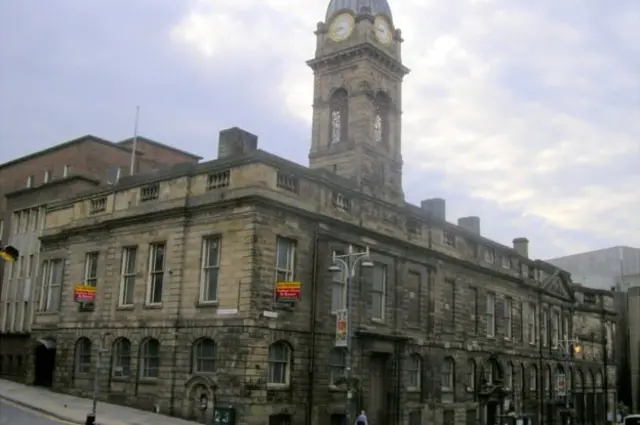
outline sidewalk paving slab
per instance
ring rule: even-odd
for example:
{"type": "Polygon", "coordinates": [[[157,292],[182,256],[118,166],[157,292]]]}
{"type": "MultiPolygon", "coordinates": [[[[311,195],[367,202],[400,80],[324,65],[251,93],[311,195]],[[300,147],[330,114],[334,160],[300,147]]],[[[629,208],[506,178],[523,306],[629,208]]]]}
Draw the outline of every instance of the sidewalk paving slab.
{"type": "MultiPolygon", "coordinates": [[[[30,386],[7,380],[0,379],[0,398],[13,403],[54,417],[63,421],[84,425],[87,414],[91,412],[92,400],[54,392],[44,388],[30,386]]],[[[97,405],[96,420],[96,425],[194,425],[194,422],[172,417],[99,401],[97,405]]]]}

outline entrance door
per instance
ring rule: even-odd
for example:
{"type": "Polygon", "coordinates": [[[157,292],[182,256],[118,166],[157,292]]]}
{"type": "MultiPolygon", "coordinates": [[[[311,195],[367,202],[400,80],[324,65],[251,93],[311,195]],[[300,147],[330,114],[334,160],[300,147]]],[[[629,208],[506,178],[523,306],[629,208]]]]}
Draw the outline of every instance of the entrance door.
{"type": "Polygon", "coordinates": [[[486,425],[498,425],[497,419],[498,417],[498,403],[494,401],[489,401],[486,406],[487,412],[487,418],[486,425]]]}
{"type": "Polygon", "coordinates": [[[387,365],[388,355],[373,354],[370,359],[370,395],[367,416],[370,425],[385,425],[388,411],[387,406],[387,398],[386,394],[387,384],[387,365]]]}
{"type": "Polygon", "coordinates": [[[35,349],[34,358],[35,375],[34,378],[34,385],[46,387],[51,387],[53,384],[53,377],[55,368],[56,348],[48,348],[43,344],[38,344],[35,349]]]}

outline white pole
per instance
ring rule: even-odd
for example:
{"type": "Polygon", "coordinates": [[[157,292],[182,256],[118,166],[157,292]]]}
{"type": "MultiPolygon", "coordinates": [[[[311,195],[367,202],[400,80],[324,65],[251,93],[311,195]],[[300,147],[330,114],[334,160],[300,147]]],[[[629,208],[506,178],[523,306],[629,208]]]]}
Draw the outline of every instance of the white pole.
{"type": "Polygon", "coordinates": [[[134,135],[133,139],[132,148],[130,168],[130,175],[133,175],[135,171],[135,160],[137,145],[138,129],[139,113],[140,107],[138,106],[137,105],[136,110],[134,129],[134,135]]]}

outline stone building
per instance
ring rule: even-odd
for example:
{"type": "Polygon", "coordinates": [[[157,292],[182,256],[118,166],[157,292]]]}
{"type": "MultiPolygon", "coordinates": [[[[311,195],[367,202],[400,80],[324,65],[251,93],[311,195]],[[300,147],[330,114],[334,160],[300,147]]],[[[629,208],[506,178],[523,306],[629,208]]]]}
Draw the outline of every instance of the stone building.
{"type": "MultiPolygon", "coordinates": [[[[103,399],[203,421],[216,405],[233,407],[237,424],[342,424],[347,409],[365,408],[372,424],[493,424],[499,415],[510,412],[558,421],[566,408],[558,389],[559,371],[592,374],[605,373],[597,339],[577,357],[567,343],[579,333],[615,315],[603,293],[598,311],[579,302],[569,274],[547,263],[529,258],[527,238],[515,238],[513,246],[505,246],[481,236],[479,217],[461,217],[455,225],[447,221],[445,200],[427,198],[418,208],[403,201],[400,132],[400,96],[402,77],[409,71],[400,63],[400,36],[385,0],[332,0],[324,23],[318,24],[316,57],[308,63],[315,71],[314,119],[309,168],[259,150],[257,137],[236,127],[221,132],[217,160],[121,179],[117,185],[50,206],[46,211],[41,256],[44,277],[37,293],[46,298],[52,285],[63,287],[58,310],[36,313],[30,379],[52,373],[54,390],[90,395],[96,370],[103,399]],[[369,252],[370,267],[356,267],[350,287],[345,273],[330,273],[334,253],[347,253],[350,246],[369,252]],[[345,311],[348,286],[351,292],[352,350],[337,348],[337,313],[345,311]],[[275,296],[278,282],[300,282],[300,299],[284,301],[275,296]],[[96,287],[96,303],[74,303],[74,289],[77,283],[96,287]],[[45,341],[56,341],[54,369],[44,370],[39,361],[45,341]],[[347,359],[351,360],[351,380],[344,379],[347,359]],[[347,389],[354,399],[347,405],[347,389]]],[[[604,423],[594,412],[584,424],[604,423]]],[[[584,378],[589,395],[594,384],[584,378]]]]}
{"type": "MultiPolygon", "coordinates": [[[[17,262],[4,264],[0,259],[0,376],[21,381],[24,376],[32,318],[34,309],[33,294],[39,275],[39,238],[43,225],[44,210],[49,203],[71,197],[101,185],[115,183],[118,177],[129,173],[132,153],[131,140],[114,143],[91,135],[87,135],[0,165],[0,244],[12,245],[21,252],[17,262]]],[[[148,172],[168,164],[198,162],[200,157],[139,136],[136,145],[135,169],[139,172],[148,172]]]]}

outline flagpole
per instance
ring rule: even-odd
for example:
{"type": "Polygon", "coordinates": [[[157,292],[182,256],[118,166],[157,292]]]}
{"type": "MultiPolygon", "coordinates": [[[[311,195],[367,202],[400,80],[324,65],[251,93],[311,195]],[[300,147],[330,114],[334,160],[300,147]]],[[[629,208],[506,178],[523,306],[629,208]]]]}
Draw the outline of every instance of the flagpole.
{"type": "Polygon", "coordinates": [[[138,131],[139,114],[140,108],[138,105],[136,108],[135,122],[134,127],[134,135],[133,139],[131,156],[130,171],[130,175],[133,175],[135,171],[135,162],[137,145],[138,131]]]}

